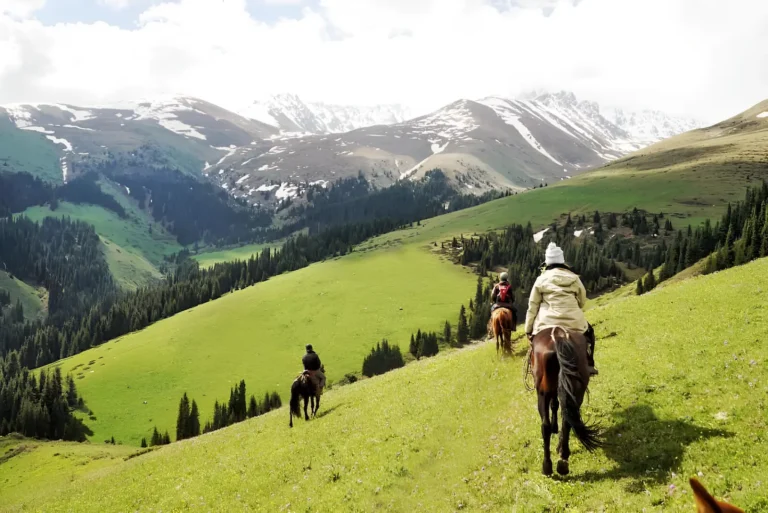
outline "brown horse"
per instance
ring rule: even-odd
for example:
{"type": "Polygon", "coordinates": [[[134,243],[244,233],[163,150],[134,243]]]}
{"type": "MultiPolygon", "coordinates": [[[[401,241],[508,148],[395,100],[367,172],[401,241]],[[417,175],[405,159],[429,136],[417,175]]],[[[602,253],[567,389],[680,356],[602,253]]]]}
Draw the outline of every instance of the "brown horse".
{"type": "Polygon", "coordinates": [[[533,337],[530,355],[535,387],[538,397],[538,408],[542,422],[541,427],[544,449],[543,474],[548,476],[552,474],[552,462],[550,452],[550,439],[552,434],[558,433],[557,418],[558,407],[562,406],[562,427],[557,450],[560,455],[556,471],[563,476],[569,473],[569,458],[570,454],[569,439],[571,428],[584,447],[590,452],[603,445],[600,432],[596,427],[585,424],[581,417],[580,409],[589,383],[590,376],[587,364],[587,341],[583,334],[576,332],[570,332],[560,327],[543,330],[533,337]],[[553,416],[550,422],[550,410],[553,416]]]}
{"type": "Polygon", "coordinates": [[[304,404],[304,417],[307,422],[310,418],[307,412],[308,401],[311,401],[311,414],[314,419],[320,404],[320,390],[315,385],[309,374],[309,371],[305,371],[297,377],[292,384],[291,389],[291,396],[289,406],[289,426],[293,427],[292,420],[294,416],[301,417],[300,402],[300,398],[303,398],[304,404]]]}
{"type": "Polygon", "coordinates": [[[504,353],[508,354],[512,352],[511,341],[511,334],[514,329],[513,313],[509,309],[501,307],[494,310],[491,315],[491,325],[494,336],[496,340],[496,349],[497,355],[501,346],[504,353]]]}
{"type": "Polygon", "coordinates": [[[704,487],[696,478],[691,478],[689,481],[694,493],[694,497],[697,507],[698,513],[745,513],[742,509],[728,503],[716,500],[704,487]]]}

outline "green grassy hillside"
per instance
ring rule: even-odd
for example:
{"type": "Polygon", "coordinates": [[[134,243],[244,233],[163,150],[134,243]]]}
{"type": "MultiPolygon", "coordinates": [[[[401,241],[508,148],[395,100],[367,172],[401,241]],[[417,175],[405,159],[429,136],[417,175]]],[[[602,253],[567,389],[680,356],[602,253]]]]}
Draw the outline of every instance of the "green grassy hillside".
{"type": "Polygon", "coordinates": [[[322,357],[330,380],[340,380],[346,372],[360,372],[363,359],[373,345],[385,338],[407,350],[410,335],[420,329],[440,330],[446,319],[456,322],[459,306],[474,294],[475,279],[468,271],[413,247],[395,251],[361,254],[322,263],[275,278],[172,317],[150,327],[58,363],[64,373],[73,372],[79,390],[95,413],[97,421],[85,420],[95,433],[93,440],[104,440],[113,435],[118,441],[138,445],[141,437],[149,437],[154,426],[173,432],[179,399],[185,391],[200,404],[204,422],[212,413],[214,400],[227,400],[230,386],[245,378],[249,391],[260,397],[267,391],[277,390],[285,402],[290,384],[300,369],[305,343],[313,343],[322,357]]]}
{"type": "Polygon", "coordinates": [[[63,174],[59,156],[56,150],[56,145],[47,140],[43,134],[31,131],[18,130],[13,122],[5,116],[0,116],[0,171],[27,172],[46,181],[57,184],[62,183],[63,174]]]}
{"type": "Polygon", "coordinates": [[[249,259],[252,255],[260,253],[264,249],[268,247],[278,247],[282,244],[277,242],[268,244],[251,244],[238,247],[202,252],[192,256],[203,268],[211,267],[217,263],[249,259]]]}
{"type": "Polygon", "coordinates": [[[14,277],[12,278],[6,271],[0,271],[0,288],[10,292],[11,304],[15,304],[17,299],[21,301],[24,311],[25,317],[29,319],[34,319],[46,316],[47,304],[47,297],[44,289],[38,289],[14,277]]]}
{"type": "Polygon", "coordinates": [[[122,285],[128,288],[134,288],[139,285],[143,285],[160,276],[157,267],[165,256],[181,249],[173,237],[142,213],[126,197],[115,195],[128,211],[128,217],[123,219],[113,212],[96,205],[77,205],[61,201],[56,211],[51,211],[48,206],[28,208],[23,214],[34,220],[40,220],[47,216],[68,217],[92,224],[105,243],[105,253],[113,274],[122,285]],[[149,230],[150,223],[153,228],[151,234],[149,230]]]}
{"type": "Polygon", "coordinates": [[[383,376],[333,390],[326,394],[319,419],[288,429],[285,407],[270,414],[136,458],[90,479],[75,480],[61,496],[36,500],[31,493],[24,502],[30,511],[113,511],[151,508],[165,511],[202,508],[218,511],[638,511],[690,512],[695,508],[686,480],[695,474],[716,495],[755,513],[768,508],[764,485],[768,479],[768,454],[761,449],[768,422],[764,404],[768,380],[768,356],[760,342],[766,335],[768,292],[768,258],[731,270],[665,287],[640,297],[630,297],[589,311],[598,333],[597,359],[602,374],[594,380],[585,410],[587,417],[602,424],[610,446],[590,455],[574,441],[570,477],[545,478],[540,474],[542,451],[535,395],[525,390],[521,381],[522,347],[514,358],[499,361],[491,344],[440,355],[383,376]]]}
{"type": "Polygon", "coordinates": [[[0,510],[9,507],[31,496],[37,496],[41,499],[64,489],[75,479],[87,475],[98,475],[99,471],[122,462],[130,455],[138,452],[138,448],[115,445],[56,442],[46,442],[10,437],[0,437],[0,510]]]}

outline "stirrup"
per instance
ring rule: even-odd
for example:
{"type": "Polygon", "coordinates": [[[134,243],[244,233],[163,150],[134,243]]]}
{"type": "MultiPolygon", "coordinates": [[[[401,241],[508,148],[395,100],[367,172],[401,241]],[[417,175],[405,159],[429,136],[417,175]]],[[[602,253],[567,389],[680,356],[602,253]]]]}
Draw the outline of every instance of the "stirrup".
{"type": "Polygon", "coordinates": [[[598,370],[593,366],[589,366],[591,367],[588,367],[590,375],[594,376],[599,374],[598,370]]]}

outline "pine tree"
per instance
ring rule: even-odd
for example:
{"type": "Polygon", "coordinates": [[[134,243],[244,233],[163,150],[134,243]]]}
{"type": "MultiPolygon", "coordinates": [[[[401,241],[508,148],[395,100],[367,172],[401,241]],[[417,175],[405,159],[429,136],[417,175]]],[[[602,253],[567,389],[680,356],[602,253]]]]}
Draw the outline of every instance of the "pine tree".
{"type": "Polygon", "coordinates": [[[409,347],[409,353],[414,357],[418,359],[418,350],[419,348],[417,340],[412,333],[410,340],[409,347]]]}
{"type": "Polygon", "coordinates": [[[452,340],[451,326],[449,322],[447,321],[446,320],[444,327],[443,334],[443,338],[445,343],[450,345],[452,340]]]}
{"type": "Polygon", "coordinates": [[[199,414],[198,407],[195,400],[192,401],[190,414],[188,418],[186,433],[187,438],[195,437],[200,435],[200,427],[199,414]]]}
{"type": "Polygon", "coordinates": [[[643,281],[643,289],[646,293],[652,290],[656,287],[656,281],[655,276],[653,270],[648,272],[643,281]]]}
{"type": "Polygon", "coordinates": [[[145,437],[143,437],[141,441],[141,448],[147,448],[147,441],[145,437]]]}
{"type": "Polygon", "coordinates": [[[167,445],[171,443],[171,440],[167,430],[163,436],[162,443],[163,445],[167,445]]]}
{"type": "Polygon", "coordinates": [[[428,357],[436,355],[438,353],[439,349],[437,342],[437,333],[429,333],[423,335],[419,351],[419,357],[428,357]]]}
{"type": "Polygon", "coordinates": [[[186,393],[184,393],[179,405],[179,411],[177,419],[176,438],[177,441],[182,440],[188,437],[187,430],[189,425],[190,411],[190,404],[186,393]]]}
{"type": "Polygon", "coordinates": [[[247,414],[248,418],[252,418],[258,415],[259,413],[259,408],[255,395],[252,395],[249,402],[248,410],[247,414]]]}
{"type": "Polygon", "coordinates": [[[151,438],[150,442],[150,446],[158,446],[163,444],[163,441],[162,436],[158,431],[156,426],[155,425],[151,438]]]}
{"type": "Polygon", "coordinates": [[[67,377],[67,402],[70,408],[75,408],[78,404],[78,399],[76,387],[74,380],[70,373],[67,377]]]}
{"type": "Polygon", "coordinates": [[[457,330],[457,342],[461,345],[469,343],[469,328],[466,315],[466,309],[462,304],[460,311],[457,330]]]}
{"type": "Polygon", "coordinates": [[[641,295],[644,293],[643,282],[642,284],[642,279],[637,279],[636,295],[641,295]]]}
{"type": "Polygon", "coordinates": [[[478,308],[481,304],[485,303],[483,293],[483,282],[482,277],[479,276],[477,280],[475,298],[474,302],[475,308],[478,308]]]}

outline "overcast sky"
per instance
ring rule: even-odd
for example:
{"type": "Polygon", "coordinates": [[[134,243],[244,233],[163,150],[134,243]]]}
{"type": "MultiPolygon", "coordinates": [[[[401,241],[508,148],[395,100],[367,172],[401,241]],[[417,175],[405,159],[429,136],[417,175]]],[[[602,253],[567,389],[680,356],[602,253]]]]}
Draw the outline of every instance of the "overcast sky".
{"type": "Polygon", "coordinates": [[[570,90],[580,98],[631,108],[652,108],[714,122],[733,115],[768,97],[768,0],[400,0],[0,0],[0,102],[58,102],[89,105],[172,94],[194,95],[233,109],[274,92],[293,92],[308,100],[350,104],[401,103],[426,112],[461,98],[478,98],[489,95],[513,96],[532,89],[570,90]]]}

